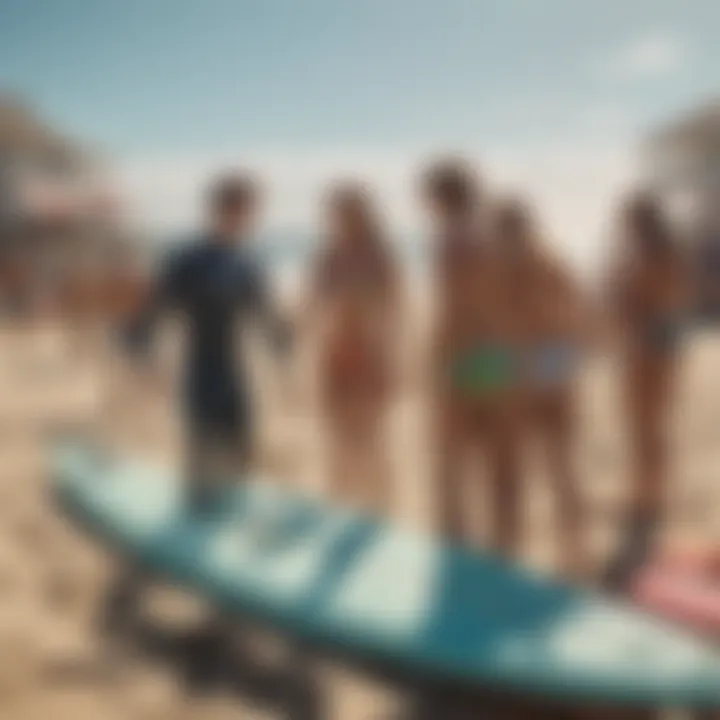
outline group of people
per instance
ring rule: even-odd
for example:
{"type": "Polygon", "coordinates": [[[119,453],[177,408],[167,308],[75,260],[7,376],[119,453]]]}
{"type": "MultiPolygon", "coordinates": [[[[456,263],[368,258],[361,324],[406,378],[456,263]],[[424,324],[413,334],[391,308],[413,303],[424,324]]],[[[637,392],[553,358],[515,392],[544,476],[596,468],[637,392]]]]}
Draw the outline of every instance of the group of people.
{"type": "MultiPolygon", "coordinates": [[[[490,543],[497,552],[516,555],[521,547],[525,448],[529,440],[540,440],[555,496],[564,570],[573,576],[585,571],[585,530],[587,514],[574,459],[580,362],[598,342],[615,342],[621,359],[625,431],[630,440],[633,461],[624,538],[607,571],[606,581],[619,589],[650,550],[664,514],[667,482],[666,433],[677,363],[679,334],[690,303],[683,256],[658,199],[647,193],[634,194],[621,208],[621,246],[602,304],[589,296],[570,270],[543,240],[533,209],[518,197],[493,198],[471,166],[457,159],[445,159],[428,166],[419,183],[418,203],[432,225],[432,286],[435,313],[427,348],[426,380],[431,424],[428,435],[438,531],[452,542],[469,543],[474,517],[466,517],[464,495],[468,483],[483,481],[487,490],[490,543]]],[[[253,178],[241,173],[220,177],[209,189],[207,228],[167,257],[141,307],[135,307],[123,338],[134,359],[146,361],[153,329],[165,308],[180,312],[186,323],[186,368],[183,398],[188,454],[187,483],[190,506],[199,512],[213,507],[213,461],[224,456],[242,471],[252,463],[254,398],[242,358],[243,328],[256,320],[267,332],[282,372],[287,374],[298,326],[281,313],[249,244],[263,199],[253,178]]],[[[392,489],[386,419],[403,381],[400,341],[407,326],[403,276],[388,229],[370,192],[361,183],[336,184],[326,199],[324,236],[313,262],[302,312],[318,331],[317,378],[326,438],[330,488],[336,501],[362,505],[371,512],[387,513],[392,489]]]]}

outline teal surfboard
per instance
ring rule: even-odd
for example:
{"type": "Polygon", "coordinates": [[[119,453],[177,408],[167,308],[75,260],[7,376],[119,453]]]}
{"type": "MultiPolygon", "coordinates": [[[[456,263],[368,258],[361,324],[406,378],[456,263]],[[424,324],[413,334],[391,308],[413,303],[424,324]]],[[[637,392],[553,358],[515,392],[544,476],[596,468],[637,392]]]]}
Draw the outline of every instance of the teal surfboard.
{"type": "Polygon", "coordinates": [[[663,706],[720,707],[720,650],[640,611],[588,594],[505,563],[491,555],[446,546],[432,538],[334,509],[261,480],[228,490],[221,509],[211,520],[192,517],[184,510],[177,480],[171,473],[133,459],[104,460],[80,444],[64,444],[53,451],[51,483],[59,507],[86,530],[118,552],[225,607],[268,622],[297,635],[438,678],[572,700],[663,706]],[[262,516],[276,531],[260,531],[262,516]]]}

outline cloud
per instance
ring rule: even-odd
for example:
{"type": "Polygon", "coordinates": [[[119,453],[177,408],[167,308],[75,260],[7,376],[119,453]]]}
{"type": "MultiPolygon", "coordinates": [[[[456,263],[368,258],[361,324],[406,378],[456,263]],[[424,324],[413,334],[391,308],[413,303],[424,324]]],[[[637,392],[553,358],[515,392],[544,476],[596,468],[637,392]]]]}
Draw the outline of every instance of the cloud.
{"type": "Polygon", "coordinates": [[[663,77],[676,72],[682,67],[686,58],[686,48],[679,39],[669,34],[656,33],[642,36],[637,38],[619,51],[611,62],[611,71],[616,75],[631,79],[663,77]]]}

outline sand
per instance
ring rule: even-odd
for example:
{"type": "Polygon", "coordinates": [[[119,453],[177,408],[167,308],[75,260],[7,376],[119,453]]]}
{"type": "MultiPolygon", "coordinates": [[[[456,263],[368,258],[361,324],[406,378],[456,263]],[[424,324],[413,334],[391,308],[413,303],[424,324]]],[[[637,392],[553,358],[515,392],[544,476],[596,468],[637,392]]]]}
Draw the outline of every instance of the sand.
{"type": "MultiPolygon", "coordinates": [[[[0,717],[10,720],[128,720],[258,718],[286,718],[277,690],[289,687],[281,674],[276,681],[260,680],[238,699],[223,695],[190,701],[181,691],[173,668],[166,662],[127,658],[102,640],[96,629],[98,605],[114,562],[55,515],[44,491],[46,432],[53,422],[82,423],[96,417],[108,376],[99,354],[88,351],[82,360],[65,352],[62,328],[5,332],[0,340],[0,665],[0,717]]],[[[669,537],[720,539],[720,482],[716,479],[720,460],[720,385],[716,382],[720,351],[720,338],[697,336],[688,348],[674,431],[673,509],[669,537]]],[[[584,493],[592,510],[587,529],[599,562],[611,542],[622,505],[627,466],[611,358],[596,358],[588,365],[581,389],[582,413],[577,451],[584,493]]],[[[298,399],[289,408],[267,375],[267,363],[258,363],[263,413],[260,457],[264,465],[285,480],[322,492],[321,456],[316,415],[311,405],[298,399]]],[[[426,528],[430,517],[423,399],[418,386],[409,383],[398,399],[392,416],[393,460],[396,473],[395,512],[398,521],[426,528]]],[[[171,401],[134,386],[115,371],[114,382],[126,382],[122,395],[137,397],[120,438],[138,451],[172,457],[178,443],[171,401]]],[[[330,705],[329,717],[347,720],[387,717],[399,699],[379,684],[345,669],[324,665],[318,674],[330,705]]],[[[541,468],[532,462],[527,503],[527,563],[552,569],[554,544],[551,498],[541,468]]],[[[163,619],[189,612],[189,600],[175,597],[156,599],[163,619]]]]}

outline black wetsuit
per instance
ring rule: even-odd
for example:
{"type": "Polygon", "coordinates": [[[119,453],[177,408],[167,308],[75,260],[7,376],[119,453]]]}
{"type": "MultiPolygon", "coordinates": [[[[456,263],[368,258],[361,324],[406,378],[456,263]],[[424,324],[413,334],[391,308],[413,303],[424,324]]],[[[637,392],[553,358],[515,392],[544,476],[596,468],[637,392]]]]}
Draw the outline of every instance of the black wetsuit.
{"type": "MultiPolygon", "coordinates": [[[[185,367],[182,403],[188,433],[186,478],[188,507],[193,513],[214,512],[224,495],[214,496],[212,485],[205,484],[204,450],[222,445],[223,450],[247,450],[252,438],[252,425],[250,388],[242,363],[242,330],[252,318],[261,320],[277,350],[283,351],[290,346],[288,328],[275,313],[263,273],[248,251],[205,234],[172,253],[162,264],[149,303],[122,333],[126,349],[140,357],[149,353],[154,329],[161,314],[175,310],[185,320],[185,367]]],[[[132,565],[123,567],[107,598],[103,620],[107,630],[124,630],[127,623],[133,621],[140,592],[149,579],[143,569],[132,565]]],[[[228,636],[227,628],[222,624],[223,637],[228,636]]]]}
{"type": "Polygon", "coordinates": [[[247,450],[252,437],[251,392],[242,359],[242,337],[244,329],[251,320],[260,320],[278,350],[284,350],[288,344],[287,328],[274,311],[263,272],[248,250],[202,236],[171,254],[161,268],[150,304],[133,324],[130,333],[131,345],[137,350],[147,350],[159,315],[169,310],[178,311],[185,323],[185,366],[182,399],[185,419],[190,435],[191,445],[208,440],[235,444],[240,450],[247,450]]]}

